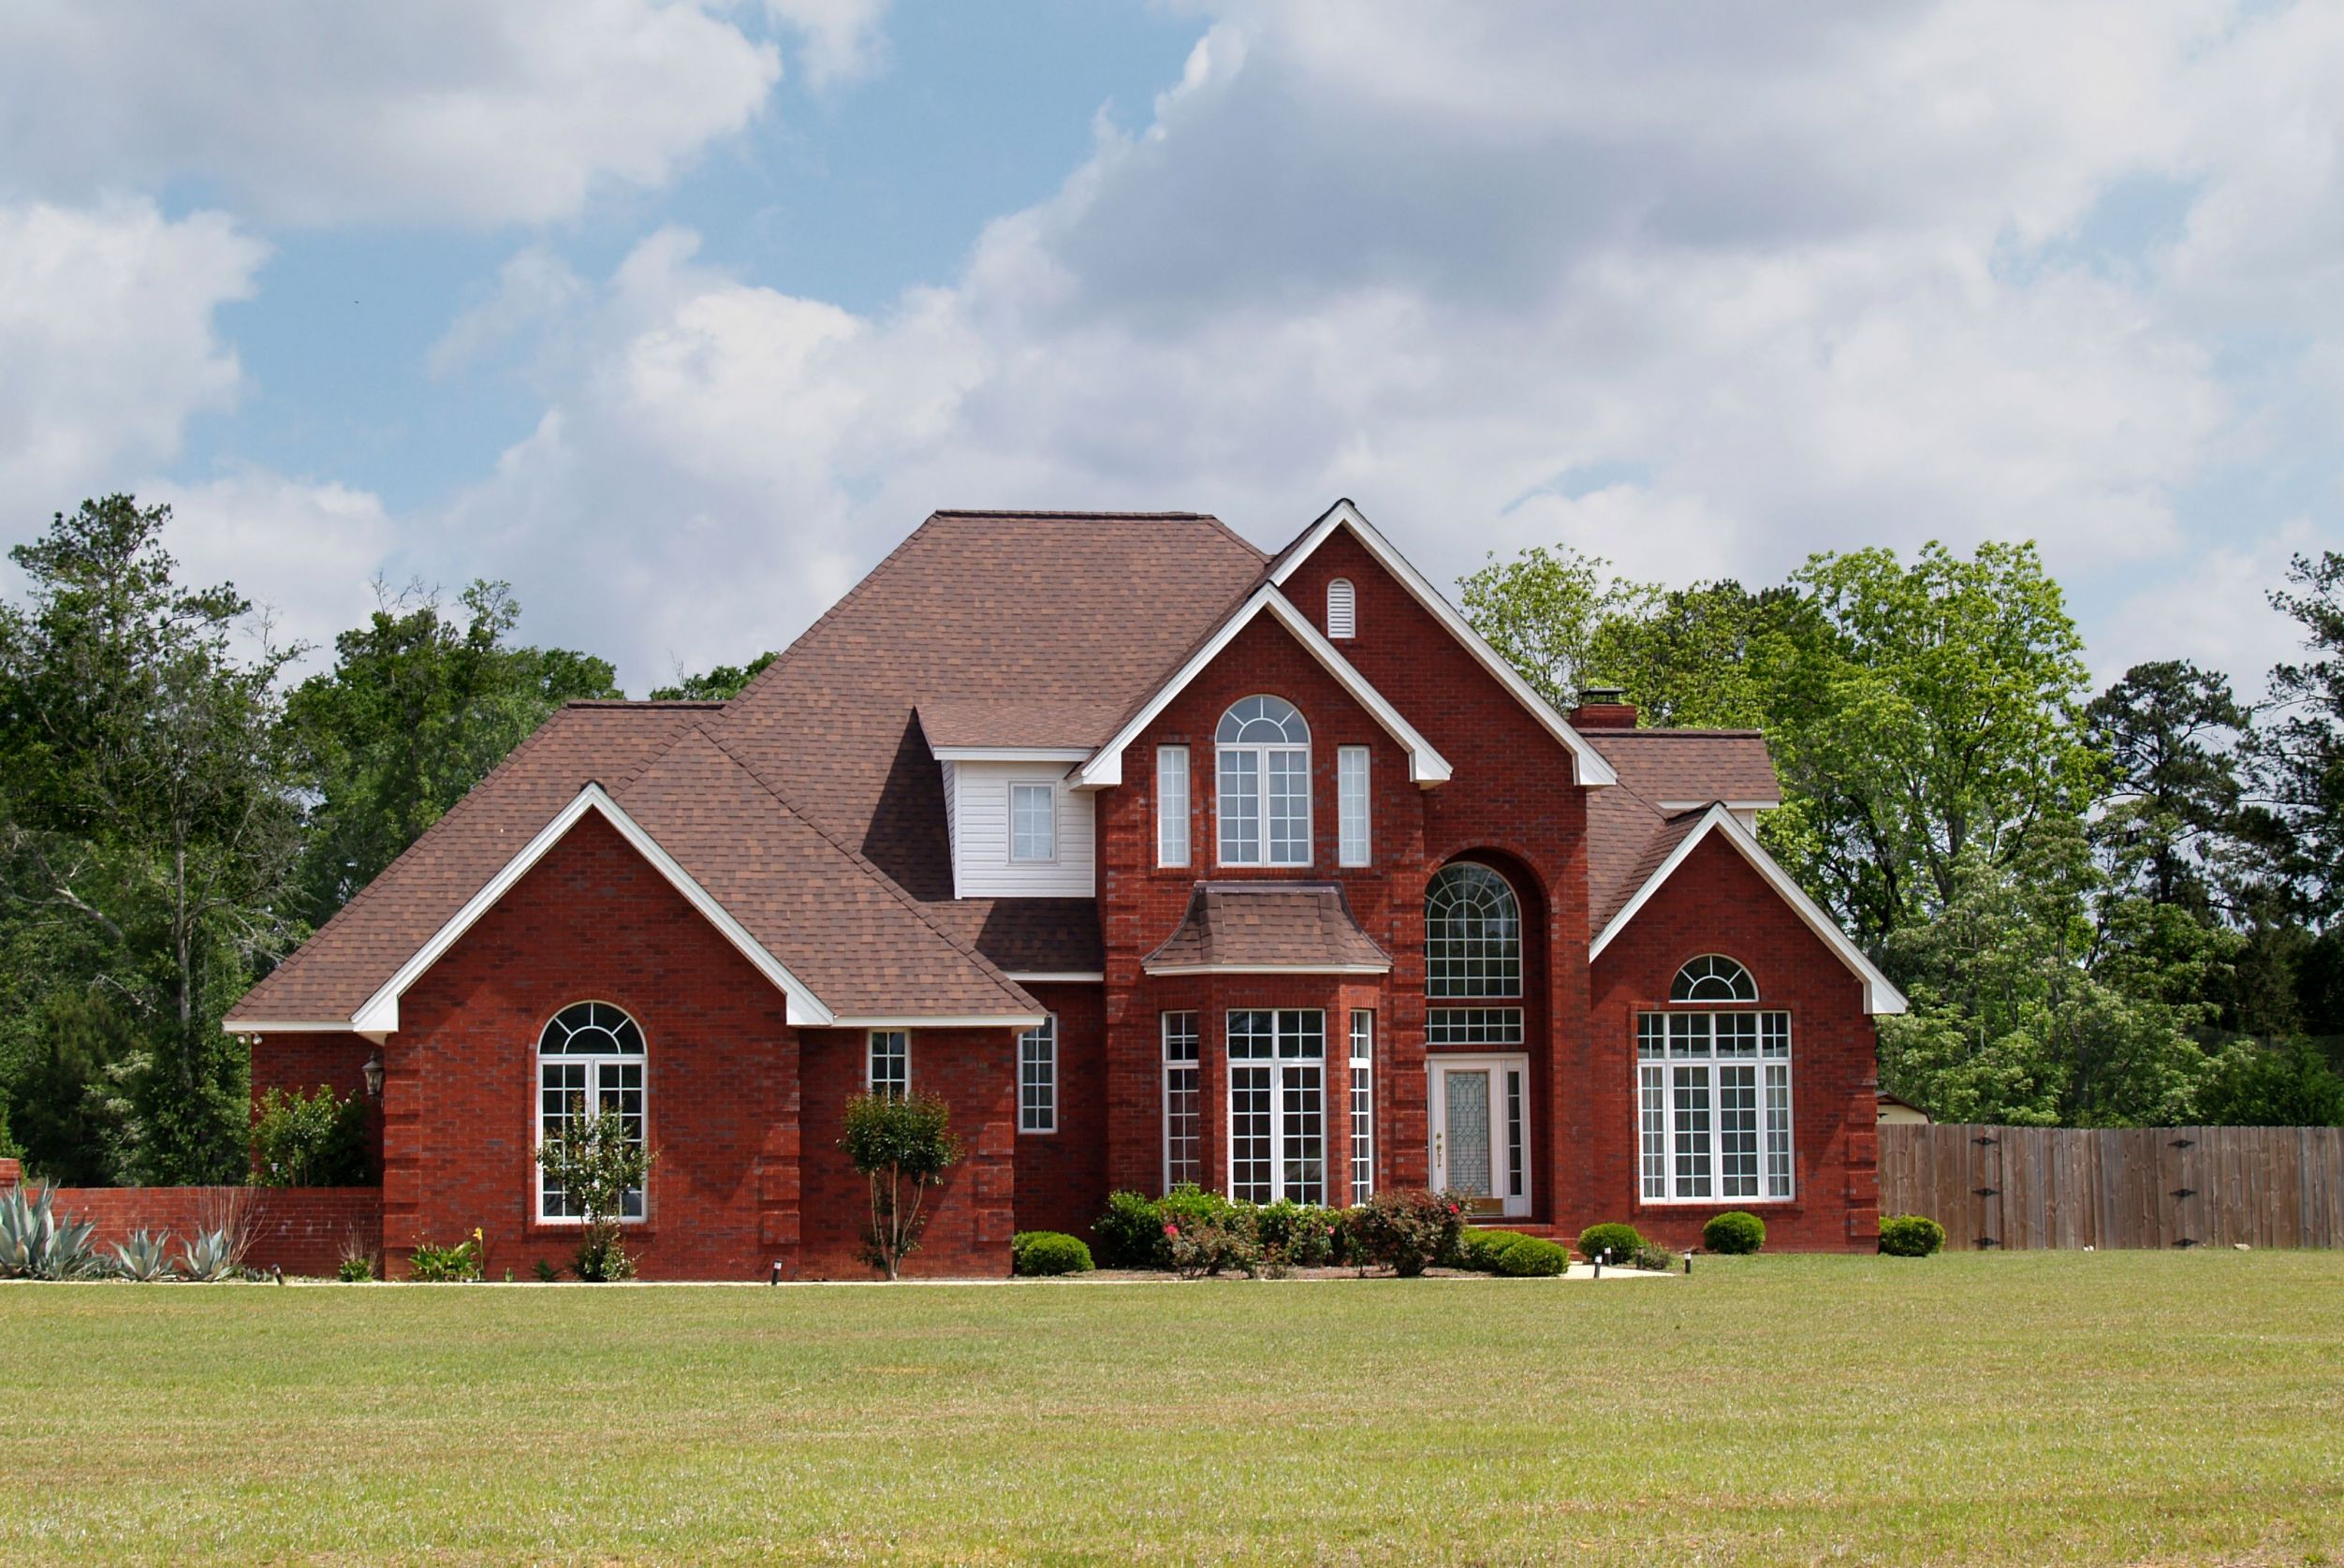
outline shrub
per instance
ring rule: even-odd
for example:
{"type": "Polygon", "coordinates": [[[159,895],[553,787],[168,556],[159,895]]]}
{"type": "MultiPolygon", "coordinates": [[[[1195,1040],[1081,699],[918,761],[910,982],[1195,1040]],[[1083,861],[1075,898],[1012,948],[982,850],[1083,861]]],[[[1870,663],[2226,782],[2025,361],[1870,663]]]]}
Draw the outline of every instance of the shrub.
{"type": "Polygon", "coordinates": [[[580,1281],[611,1282],[634,1277],[634,1262],[624,1248],[623,1217],[628,1194],[642,1192],[656,1153],[634,1138],[626,1118],[613,1106],[588,1117],[582,1098],[575,1100],[558,1134],[542,1141],[536,1156],[549,1186],[561,1194],[564,1209],[585,1221],[573,1262],[580,1281]]]}
{"type": "Polygon", "coordinates": [[[1941,1250],[1947,1234],[1939,1223],[1926,1216],[1908,1214],[1883,1218],[1880,1223],[1879,1250],[1883,1254],[1911,1257],[1927,1256],[1941,1250]]]}
{"type": "Polygon", "coordinates": [[[1012,1238],[1013,1273],[1027,1277],[1045,1277],[1091,1271],[1094,1266],[1090,1248],[1077,1238],[1058,1231],[1018,1232],[1012,1238]]]}
{"type": "Polygon", "coordinates": [[[475,1281],[481,1276],[481,1244],[476,1232],[474,1238],[449,1248],[419,1243],[414,1250],[410,1261],[410,1277],[418,1282],[450,1282],[475,1281]]]}
{"type": "Polygon", "coordinates": [[[198,1233],[183,1243],[179,1267],[188,1279],[199,1282],[220,1282],[242,1276],[242,1270],[235,1255],[235,1240],[226,1229],[214,1229],[198,1233]]]}
{"type": "Polygon", "coordinates": [[[1569,1265],[1569,1250],[1557,1243],[1541,1238],[1523,1237],[1503,1250],[1497,1257],[1497,1272],[1507,1277],[1553,1277],[1563,1274],[1569,1265]]]}
{"type": "Polygon", "coordinates": [[[1324,1266],[1334,1257],[1339,1217],[1333,1209],[1282,1199],[1260,1209],[1256,1215],[1257,1237],[1266,1253],[1294,1266],[1308,1268],[1324,1266]]]}
{"type": "Polygon", "coordinates": [[[1157,1267],[1179,1268],[1166,1225],[1187,1232],[1209,1226],[1218,1233],[1225,1233],[1238,1244],[1238,1251],[1259,1255],[1258,1209],[1252,1204],[1234,1201],[1217,1192],[1205,1191],[1194,1183],[1181,1183],[1157,1201],[1154,1208],[1158,1223],[1157,1267]]]}
{"type": "Polygon", "coordinates": [[[1232,1204],[1224,1199],[1218,1209],[1200,1206],[1186,1213],[1168,1209],[1163,1228],[1165,1253],[1170,1266],[1186,1278],[1210,1277],[1231,1268],[1252,1276],[1259,1271],[1263,1260],[1251,1207],[1232,1204]]]}
{"type": "Polygon", "coordinates": [[[1400,1277],[1417,1277],[1439,1257],[1453,1253],[1462,1224],[1462,1204],[1455,1197],[1414,1189],[1399,1189],[1375,1194],[1355,1212],[1354,1233],[1366,1256],[1391,1268],[1400,1277]]]}
{"type": "Polygon", "coordinates": [[[1645,1242],[1632,1252],[1627,1260],[1630,1267],[1643,1270],[1661,1272],[1674,1272],[1683,1261],[1677,1254],[1665,1248],[1650,1242],[1645,1242]]]}
{"type": "Polygon", "coordinates": [[[327,1086],[320,1085],[312,1096],[271,1087],[263,1094],[259,1115],[253,1123],[250,1139],[254,1162],[249,1184],[277,1187],[362,1184],[367,1179],[366,1109],[359,1096],[338,1101],[327,1086]]]}
{"type": "Polygon", "coordinates": [[[76,1222],[53,1209],[54,1188],[32,1188],[21,1184],[0,1197],[0,1279],[16,1278],[55,1281],[87,1279],[102,1274],[106,1263],[91,1242],[95,1222],[76,1222]]]}
{"type": "Polygon", "coordinates": [[[857,1171],[868,1178],[870,1203],[866,1256],[891,1280],[899,1279],[901,1261],[918,1247],[926,1221],[924,1207],[927,1189],[941,1184],[945,1172],[960,1160],[962,1150],[950,1131],[948,1105],[940,1097],[928,1095],[860,1094],[848,1101],[841,1147],[857,1171]]]}
{"type": "Polygon", "coordinates": [[[117,1278],[135,1282],[153,1282],[169,1279],[173,1271],[168,1250],[168,1231],[157,1236],[142,1228],[113,1248],[114,1257],[110,1266],[117,1278]]]}
{"type": "Polygon", "coordinates": [[[374,1260],[370,1256],[358,1253],[347,1253],[341,1258],[337,1267],[336,1277],[339,1282],[345,1283],[371,1282],[374,1276],[374,1260]]]}
{"type": "Polygon", "coordinates": [[[1091,1225],[1099,1268],[1142,1268],[1158,1266],[1163,1222],[1155,1202],[1137,1193],[1122,1191],[1110,1194],[1106,1209],[1091,1225]]]}
{"type": "Polygon", "coordinates": [[[1703,1244],[1706,1249],[1721,1253],[1736,1254],[1755,1253],[1763,1248],[1765,1234],[1764,1223],[1758,1216],[1743,1211],[1727,1211],[1712,1217],[1703,1227],[1703,1244]]]}
{"type": "Polygon", "coordinates": [[[1516,1241],[1527,1238],[1520,1233],[1508,1230],[1467,1227],[1462,1231],[1456,1247],[1458,1267],[1484,1273],[1497,1273],[1499,1255],[1516,1241]]]}
{"type": "Polygon", "coordinates": [[[1581,1231],[1575,1248],[1582,1256],[1591,1262],[1607,1251],[1614,1262],[1625,1262],[1637,1249],[1646,1245],[1645,1239],[1633,1226],[1623,1223],[1605,1223],[1591,1225],[1581,1231]]]}

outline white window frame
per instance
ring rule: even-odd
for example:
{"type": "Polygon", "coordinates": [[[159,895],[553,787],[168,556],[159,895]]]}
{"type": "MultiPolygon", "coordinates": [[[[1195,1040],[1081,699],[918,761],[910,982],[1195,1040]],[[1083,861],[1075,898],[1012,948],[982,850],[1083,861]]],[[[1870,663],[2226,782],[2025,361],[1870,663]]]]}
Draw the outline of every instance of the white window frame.
{"type": "Polygon", "coordinates": [[[1365,745],[1345,745],[1338,749],[1339,867],[1362,868],[1371,865],[1371,750],[1365,745]]]}
{"type": "Polygon", "coordinates": [[[865,1088],[871,1093],[889,1092],[898,1097],[908,1096],[911,1091],[910,1031],[901,1029],[873,1029],[867,1032],[865,1088]],[[884,1042],[884,1060],[889,1070],[882,1077],[884,1042]]]}
{"type": "Polygon", "coordinates": [[[1215,835],[1218,864],[1234,868],[1308,868],[1312,862],[1313,820],[1311,740],[1308,722],[1292,704],[1268,693],[1241,698],[1223,713],[1215,730],[1215,835]],[[1220,739],[1234,720],[1242,729],[1256,724],[1278,724],[1283,738],[1277,740],[1220,739]],[[1304,732],[1299,742],[1285,732],[1284,723],[1260,711],[1239,718],[1240,709],[1273,701],[1286,710],[1304,732]],[[1279,806],[1290,807],[1299,799],[1298,823],[1290,809],[1282,816],[1279,806]],[[1235,834],[1250,824],[1252,845],[1235,834]],[[1273,792],[1273,781],[1288,784],[1286,791],[1273,792]],[[1297,797],[1290,787],[1297,775],[1301,784],[1297,797]],[[1278,841],[1282,827],[1288,842],[1282,847],[1278,841]],[[1231,810],[1239,802],[1251,809],[1242,813],[1231,810]]]}
{"type": "Polygon", "coordinates": [[[1351,1009],[1349,1017],[1349,1060],[1351,1202],[1354,1206],[1366,1202],[1375,1190],[1375,1123],[1374,1081],[1375,1011],[1370,1009],[1351,1009]]]}
{"type": "Polygon", "coordinates": [[[1055,864],[1058,859],[1057,835],[1057,786],[1047,782],[1012,780],[1007,784],[1009,829],[1009,859],[1012,864],[1055,864]],[[1044,820],[1045,839],[1037,853],[1030,844],[1021,850],[1020,798],[1040,791],[1047,803],[1044,820]]]}
{"type": "Polygon", "coordinates": [[[1492,867],[1464,859],[1442,868],[1428,884],[1426,945],[1427,996],[1437,1001],[1463,1001],[1522,997],[1526,960],[1526,928],[1520,897],[1507,878],[1492,867]],[[1492,918],[1493,922],[1511,919],[1511,956],[1504,953],[1505,937],[1452,938],[1443,933],[1431,903],[1436,891],[1450,881],[1478,881],[1465,873],[1477,873],[1493,881],[1503,893],[1502,906],[1508,913],[1492,918]],[[1445,973],[1451,962],[1463,968],[1470,978],[1476,970],[1485,977],[1496,971],[1497,984],[1468,989],[1445,973]],[[1453,955],[1446,950],[1453,945],[1461,949],[1453,955]]]}
{"type": "Polygon", "coordinates": [[[1355,584],[1345,577],[1330,579],[1326,592],[1326,636],[1330,641],[1353,639],[1356,635],[1356,593],[1355,584]]]}
{"type": "Polygon", "coordinates": [[[1157,864],[1164,868],[1185,868],[1190,864],[1191,793],[1190,750],[1186,744],[1157,747],[1157,864]]]}
{"type": "Polygon", "coordinates": [[[1200,1015],[1194,1011],[1168,1011],[1160,1015],[1164,1133],[1163,1190],[1167,1193],[1182,1182],[1201,1183],[1204,1173],[1201,1040],[1198,1024],[1200,1015]]]}
{"type": "MultiPolygon", "coordinates": [[[[571,1026],[564,1037],[592,1029],[617,1038],[617,1025],[623,1023],[642,1041],[641,1026],[622,1007],[597,999],[587,999],[560,1008],[541,1030],[535,1048],[537,1095],[533,1116],[532,1182],[535,1194],[532,1209],[537,1224],[553,1225],[583,1225],[584,1215],[549,1213],[549,1182],[535,1156],[543,1148],[550,1120],[546,1106],[548,1067],[580,1068],[585,1081],[574,1087],[565,1084],[554,1092],[565,1096],[588,1100],[590,1116],[615,1101],[623,1115],[630,1089],[634,1098],[635,1143],[648,1140],[649,1106],[648,1049],[583,1052],[546,1051],[546,1042],[555,1027],[578,1008],[608,1009],[617,1018],[608,1023],[598,1018],[583,1027],[571,1026]],[[635,1077],[631,1086],[625,1081],[630,1068],[635,1077]]],[[[642,1224],[647,1218],[648,1194],[639,1188],[629,1193],[620,1218],[623,1224],[642,1224]]],[[[567,1122],[571,1113],[564,1107],[557,1119],[567,1122]]]]}
{"type": "Polygon", "coordinates": [[[1713,1011],[1642,1011],[1637,1014],[1635,1092],[1639,1200],[1649,1207],[1780,1204],[1796,1202],[1795,1129],[1791,1014],[1780,1009],[1743,1008],[1713,1011]],[[1733,1078],[1750,1093],[1751,1189],[1728,1191],[1726,1091],[1733,1078]],[[1729,1033],[1736,1048],[1721,1048],[1729,1033]],[[1692,1161],[1701,1162],[1698,1172],[1686,1168],[1692,1161]]]}
{"type": "Polygon", "coordinates": [[[1223,1051],[1228,1074],[1226,1126],[1227,1171],[1224,1192],[1233,1199],[1265,1204],[1287,1197],[1297,1203],[1325,1204],[1328,1188],[1326,1012],[1322,1009],[1231,1009],[1224,1014],[1223,1051]],[[1239,1098],[1236,1078],[1240,1072],[1265,1074],[1268,1097],[1267,1137],[1267,1180],[1239,1193],[1238,1150],[1239,1098]],[[1288,1180],[1289,1145],[1307,1144],[1306,1136],[1293,1123],[1315,1117],[1318,1130],[1317,1180],[1313,1184],[1306,1175],[1288,1180]],[[1260,1015],[1269,1017],[1268,1054],[1237,1057],[1238,1018],[1260,1015]],[[1315,1035],[1316,1055],[1307,1054],[1315,1035]]]}
{"type": "Polygon", "coordinates": [[[1059,1015],[1051,1011],[1039,1027],[1018,1033],[1018,1132],[1027,1135],[1052,1135],[1058,1131],[1059,1080],[1059,1015]]]}

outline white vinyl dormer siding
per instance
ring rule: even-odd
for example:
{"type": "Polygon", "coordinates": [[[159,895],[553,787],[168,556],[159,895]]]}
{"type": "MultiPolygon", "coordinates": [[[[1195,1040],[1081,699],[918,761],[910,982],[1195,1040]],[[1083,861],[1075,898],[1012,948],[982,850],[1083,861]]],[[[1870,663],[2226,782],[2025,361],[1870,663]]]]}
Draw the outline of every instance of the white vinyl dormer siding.
{"type": "Polygon", "coordinates": [[[954,871],[955,897],[1095,898],[1094,798],[1069,788],[1065,763],[956,760],[943,763],[945,795],[954,871]],[[1022,793],[1029,814],[1034,804],[1033,786],[1048,788],[1053,809],[1047,858],[1018,857],[1012,852],[1020,847],[1032,852],[1037,842],[1030,814],[1024,839],[1013,835],[1013,801],[1022,793]]]}

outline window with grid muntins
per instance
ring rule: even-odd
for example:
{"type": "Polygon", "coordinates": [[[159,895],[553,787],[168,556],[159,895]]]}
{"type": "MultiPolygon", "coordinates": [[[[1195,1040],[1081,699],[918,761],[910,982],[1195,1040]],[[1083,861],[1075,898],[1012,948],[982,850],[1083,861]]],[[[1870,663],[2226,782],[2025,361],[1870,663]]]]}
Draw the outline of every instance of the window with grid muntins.
{"type": "Polygon", "coordinates": [[[1019,1132],[1044,1135],[1057,1131],[1058,1069],[1058,1015],[1049,1014],[1042,1026],[1019,1034],[1019,1132]]]}
{"type": "Polygon", "coordinates": [[[1220,863],[1229,866],[1307,866],[1311,861],[1310,731],[1298,711],[1280,697],[1254,695],[1232,706],[1220,720],[1215,738],[1220,863]]]}
{"type": "MultiPolygon", "coordinates": [[[[572,1125],[613,1109],[619,1112],[629,1141],[639,1146],[644,1140],[646,1049],[640,1029],[624,1011],[608,1003],[587,1002],[565,1007],[545,1026],[538,1043],[540,1105],[538,1135],[540,1141],[558,1138],[572,1125]]],[[[540,1170],[536,1183],[540,1218],[551,1220],[583,1219],[583,1212],[571,1207],[564,1193],[540,1170]]],[[[644,1194],[639,1187],[625,1194],[620,1217],[638,1220],[644,1215],[644,1194]]]]}
{"type": "Polygon", "coordinates": [[[1523,1010],[1518,1007],[1452,1007],[1437,1006],[1427,1009],[1427,1044],[1440,1046],[1518,1046],[1524,1042],[1523,1010]]]}
{"type": "Polygon", "coordinates": [[[1370,811],[1370,748],[1363,746],[1343,746],[1338,751],[1339,865],[1349,868],[1367,867],[1371,861],[1370,811]]]}
{"type": "Polygon", "coordinates": [[[909,1082],[908,1032],[900,1030],[871,1031],[868,1039],[867,1087],[870,1092],[900,1098],[908,1093],[909,1082]]]}
{"type": "Polygon", "coordinates": [[[1055,859],[1054,787],[1047,784],[1011,784],[1012,860],[1022,862],[1046,862],[1055,859]]]}
{"type": "Polygon", "coordinates": [[[1157,748],[1157,861],[1162,867],[1185,867],[1190,861],[1190,795],[1189,749],[1183,745],[1167,745],[1157,748]]]}
{"type": "Polygon", "coordinates": [[[1226,1019],[1230,1090],[1230,1197],[1263,1204],[1284,1198],[1310,1204],[1325,1203],[1325,1013],[1319,1010],[1231,1010],[1226,1019]]]}
{"type": "Polygon", "coordinates": [[[1371,1010],[1355,1009],[1351,1012],[1349,1060],[1351,1108],[1351,1203],[1365,1203],[1374,1190],[1374,1056],[1375,1015],[1371,1010]]]}
{"type": "Polygon", "coordinates": [[[1426,958],[1428,995],[1436,998],[1487,998],[1521,995],[1522,931],[1518,902],[1509,885],[1495,871],[1474,863],[1459,863],[1445,868],[1430,881],[1426,902],[1426,958]]]}
{"type": "Polygon", "coordinates": [[[1164,1101],[1165,1135],[1164,1188],[1166,1192],[1182,1183],[1201,1181],[1200,1057],[1196,1013],[1172,1012],[1161,1015],[1164,1072],[1164,1101]]]}
{"type": "Polygon", "coordinates": [[[1787,1200],[1794,1196],[1790,1018],[1787,1012],[1645,1013],[1638,1017],[1637,1106],[1641,1192],[1647,1201],[1787,1200]]]}

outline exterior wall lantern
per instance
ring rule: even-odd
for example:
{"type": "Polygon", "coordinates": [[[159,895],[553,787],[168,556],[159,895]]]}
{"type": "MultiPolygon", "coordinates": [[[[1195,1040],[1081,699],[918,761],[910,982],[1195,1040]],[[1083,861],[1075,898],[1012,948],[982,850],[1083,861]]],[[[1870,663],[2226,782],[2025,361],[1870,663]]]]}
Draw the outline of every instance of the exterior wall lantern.
{"type": "Polygon", "coordinates": [[[383,1093],[385,1072],[382,1055],[378,1048],[370,1057],[361,1068],[366,1094],[371,1099],[379,1100],[383,1093]]]}

